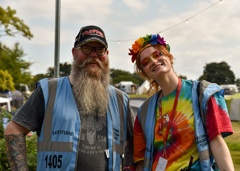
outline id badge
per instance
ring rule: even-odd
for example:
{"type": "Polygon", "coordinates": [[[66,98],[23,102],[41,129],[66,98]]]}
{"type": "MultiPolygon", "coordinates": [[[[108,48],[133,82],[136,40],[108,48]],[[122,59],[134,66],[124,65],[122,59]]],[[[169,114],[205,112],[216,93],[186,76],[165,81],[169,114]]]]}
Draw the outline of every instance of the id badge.
{"type": "Polygon", "coordinates": [[[165,171],[167,164],[168,161],[165,159],[161,157],[160,156],[156,169],[156,171],[165,171]]]}

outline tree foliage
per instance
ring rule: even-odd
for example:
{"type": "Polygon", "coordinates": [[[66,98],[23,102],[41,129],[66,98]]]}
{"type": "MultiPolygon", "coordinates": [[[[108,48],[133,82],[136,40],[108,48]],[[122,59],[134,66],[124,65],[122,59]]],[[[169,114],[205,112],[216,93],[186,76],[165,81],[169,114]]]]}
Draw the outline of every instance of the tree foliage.
{"type": "Polygon", "coordinates": [[[31,91],[35,89],[38,81],[44,78],[45,78],[49,77],[45,74],[38,74],[34,76],[33,76],[32,80],[31,78],[30,89],[31,91]]]}
{"type": "Polygon", "coordinates": [[[240,86],[240,78],[236,79],[236,85],[239,86],[240,86]]]}
{"type": "Polygon", "coordinates": [[[14,84],[12,76],[9,74],[7,70],[3,71],[4,70],[0,70],[0,91],[12,90],[10,91],[14,90],[14,84]]]}
{"type": "Polygon", "coordinates": [[[25,37],[29,39],[30,39],[34,36],[33,35],[30,31],[29,27],[22,21],[24,20],[22,20],[17,17],[16,16],[16,10],[11,9],[9,6],[5,9],[3,9],[0,5],[0,37],[8,35],[9,36],[13,36],[18,33],[20,33],[25,37]]]}
{"type": "Polygon", "coordinates": [[[22,58],[24,57],[24,53],[22,49],[20,48],[18,43],[16,43],[12,49],[11,49],[4,45],[0,42],[0,69],[3,70],[7,70],[11,75],[13,78],[14,83],[17,84],[22,83],[29,84],[31,77],[30,73],[28,70],[31,64],[32,63],[27,62],[23,59],[22,58]]]}
{"type": "Polygon", "coordinates": [[[179,75],[178,77],[182,79],[183,79],[187,80],[187,76],[179,75]]]}
{"type": "MultiPolygon", "coordinates": [[[[59,73],[60,78],[61,77],[70,75],[71,69],[71,64],[70,64],[67,62],[63,63],[58,64],[60,65],[59,71],[60,69],[59,73]]],[[[53,77],[54,75],[54,67],[49,67],[47,71],[47,77],[53,77]]]]}
{"type": "Polygon", "coordinates": [[[141,83],[145,80],[144,79],[136,74],[137,73],[131,74],[130,72],[121,70],[119,69],[110,69],[110,75],[112,79],[112,84],[114,84],[114,85],[120,82],[121,81],[131,81],[136,84],[143,84],[141,83]]]}
{"type": "Polygon", "coordinates": [[[199,80],[207,80],[207,81],[219,84],[234,84],[235,82],[235,76],[233,72],[233,71],[230,70],[230,66],[225,62],[224,61],[219,63],[215,62],[211,63],[205,65],[203,73],[203,75],[199,77],[199,80]]]}

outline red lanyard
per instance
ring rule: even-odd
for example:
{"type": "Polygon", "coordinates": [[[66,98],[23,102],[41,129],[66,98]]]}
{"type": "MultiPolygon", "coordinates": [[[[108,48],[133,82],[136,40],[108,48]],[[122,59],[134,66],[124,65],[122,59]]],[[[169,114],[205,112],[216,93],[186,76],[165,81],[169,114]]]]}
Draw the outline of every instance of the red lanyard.
{"type": "MultiPolygon", "coordinates": [[[[174,104],[171,114],[170,119],[167,125],[167,128],[165,136],[163,137],[164,139],[164,146],[166,147],[167,140],[171,126],[176,110],[177,105],[180,92],[181,88],[181,80],[182,79],[178,78],[178,83],[177,92],[175,97],[174,104]]],[[[159,104],[159,116],[160,124],[159,122],[160,131],[164,130],[163,129],[162,127],[163,127],[162,110],[161,103],[161,95],[160,93],[159,104]]]]}

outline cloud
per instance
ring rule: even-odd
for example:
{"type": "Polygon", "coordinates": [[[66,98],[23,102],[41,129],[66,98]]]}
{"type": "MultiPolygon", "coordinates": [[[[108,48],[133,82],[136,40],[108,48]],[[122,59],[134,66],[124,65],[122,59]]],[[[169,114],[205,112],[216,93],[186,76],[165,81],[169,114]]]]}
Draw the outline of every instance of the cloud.
{"type": "Polygon", "coordinates": [[[146,9],[148,4],[148,0],[144,1],[136,0],[122,0],[122,1],[124,4],[125,5],[129,8],[132,8],[130,9],[140,11],[146,9]]]}
{"type": "MultiPolygon", "coordinates": [[[[61,40],[61,62],[66,62],[63,60],[72,60],[71,51],[74,39],[81,26],[91,24],[98,25],[103,28],[109,41],[110,57],[110,66],[113,67],[133,72],[133,66],[128,55],[128,49],[136,39],[147,34],[154,34],[160,31],[164,31],[161,34],[170,45],[172,54],[175,58],[174,65],[175,70],[178,74],[185,75],[191,79],[197,79],[202,73],[205,63],[226,61],[234,72],[237,78],[240,78],[239,60],[240,24],[240,5],[239,0],[233,0],[223,1],[222,5],[218,4],[196,16],[195,14],[217,1],[198,1],[189,3],[185,3],[177,1],[172,2],[159,0],[152,1],[146,0],[117,1],[111,0],[98,1],[92,0],[85,1],[69,0],[67,1],[61,1],[60,42],[61,40]],[[190,19],[188,24],[184,23],[186,19],[191,16],[195,16],[190,19]],[[121,44],[116,44],[119,39],[121,44]]],[[[52,54],[54,49],[44,49],[48,46],[54,48],[55,14],[55,1],[41,0],[43,1],[21,0],[21,4],[16,0],[1,0],[0,5],[5,8],[9,5],[12,9],[16,9],[18,18],[24,19],[24,23],[29,26],[35,37],[30,41],[25,38],[17,38],[14,40],[20,40],[20,45],[24,46],[24,49],[35,49],[31,46],[38,46],[43,51],[48,51],[46,58],[52,62],[44,61],[52,64],[53,58],[52,54]]],[[[41,59],[40,54],[32,50],[27,55],[36,57],[36,59],[41,59]]]]}
{"type": "Polygon", "coordinates": [[[90,20],[91,21],[102,20],[109,16],[113,13],[113,11],[111,7],[113,3],[113,0],[108,0],[100,1],[92,0],[82,1],[76,0],[72,0],[70,1],[62,1],[62,5],[61,9],[62,15],[63,20],[74,22],[85,23],[85,22],[90,20]]]}

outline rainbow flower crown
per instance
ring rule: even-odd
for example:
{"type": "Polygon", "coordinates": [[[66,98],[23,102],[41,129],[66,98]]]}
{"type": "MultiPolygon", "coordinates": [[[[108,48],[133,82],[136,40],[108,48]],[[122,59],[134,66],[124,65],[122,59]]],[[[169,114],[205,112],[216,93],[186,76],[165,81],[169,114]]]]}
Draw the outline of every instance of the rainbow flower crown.
{"type": "Polygon", "coordinates": [[[165,46],[170,53],[170,48],[169,44],[166,44],[163,37],[162,37],[158,34],[154,35],[146,35],[145,37],[141,37],[137,40],[136,40],[134,44],[132,44],[132,49],[129,49],[130,53],[128,54],[133,57],[131,58],[132,62],[133,64],[136,59],[140,50],[146,46],[148,44],[153,44],[151,45],[159,44],[165,46]]]}

